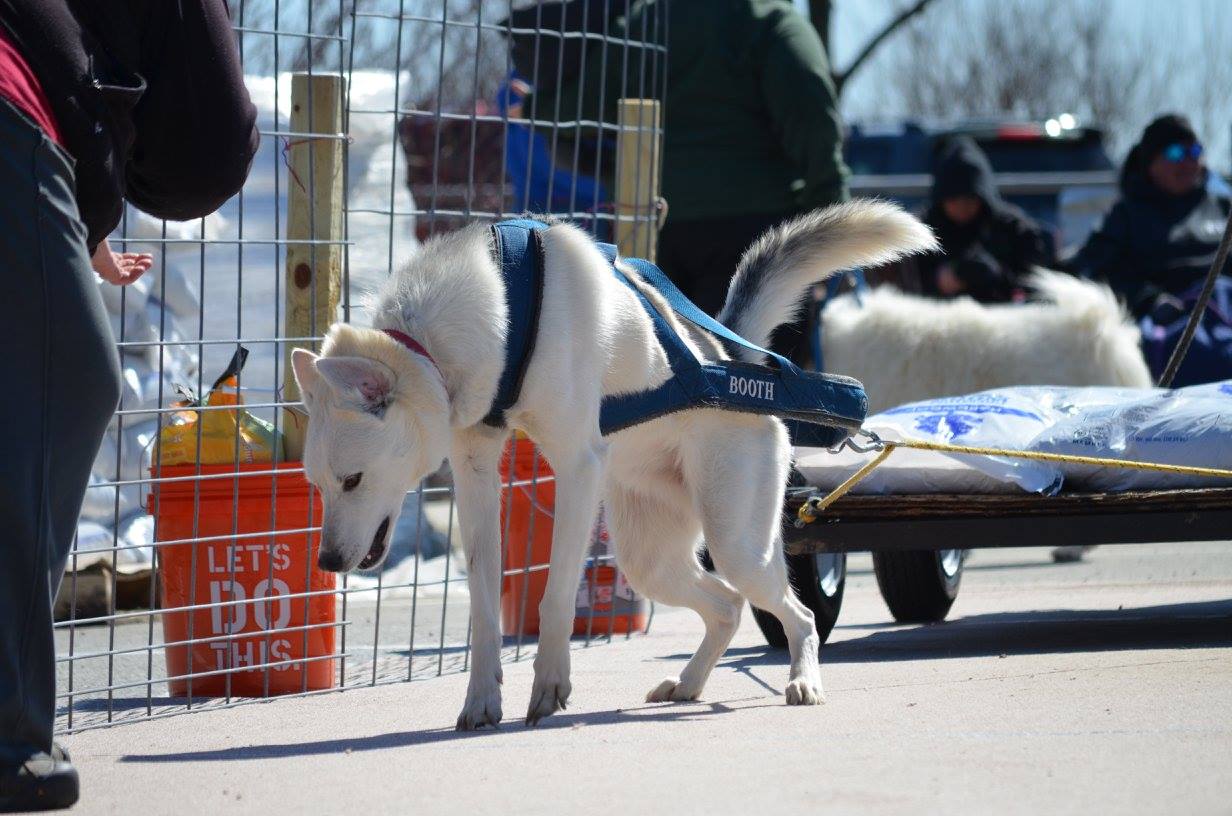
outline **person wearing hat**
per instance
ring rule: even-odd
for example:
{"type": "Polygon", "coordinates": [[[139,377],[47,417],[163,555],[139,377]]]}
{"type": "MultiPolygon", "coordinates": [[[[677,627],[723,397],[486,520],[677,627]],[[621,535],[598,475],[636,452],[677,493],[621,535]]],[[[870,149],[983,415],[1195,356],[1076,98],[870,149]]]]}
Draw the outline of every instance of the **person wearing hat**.
{"type": "Polygon", "coordinates": [[[948,298],[966,295],[982,303],[1010,302],[1024,287],[1022,280],[1035,266],[1052,266],[1055,262],[1052,236],[1019,209],[1003,200],[996,188],[989,160],[972,139],[963,136],[944,143],[938,151],[930,205],[922,219],[934,230],[941,244],[941,251],[918,260],[922,291],[929,296],[948,298]]]}
{"type": "Polygon", "coordinates": [[[1087,278],[1105,281],[1124,299],[1135,316],[1184,311],[1182,296],[1205,278],[1213,261],[1232,202],[1208,188],[1208,172],[1203,161],[1203,147],[1188,119],[1176,114],[1167,114],[1152,120],[1128,155],[1119,177],[1120,197],[1068,265],[1073,272],[1087,278]]]}

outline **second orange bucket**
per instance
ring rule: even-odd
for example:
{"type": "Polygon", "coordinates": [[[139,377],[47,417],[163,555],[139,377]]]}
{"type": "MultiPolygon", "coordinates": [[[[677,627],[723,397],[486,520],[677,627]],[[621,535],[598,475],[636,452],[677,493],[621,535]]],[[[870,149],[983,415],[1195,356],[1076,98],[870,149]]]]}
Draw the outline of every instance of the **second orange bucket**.
{"type": "MultiPolygon", "coordinates": [[[[539,456],[532,441],[517,433],[507,445],[501,464],[502,485],[513,483],[503,498],[501,521],[505,574],[502,583],[501,606],[502,631],[506,634],[538,635],[539,631],[539,605],[546,588],[550,558],[555,506],[555,478],[546,460],[539,456]]],[[[607,558],[600,561],[590,558],[578,589],[573,633],[579,635],[597,635],[645,630],[648,620],[646,599],[637,596],[607,558]]],[[[594,555],[610,555],[611,550],[605,526],[601,517],[595,529],[594,555]]]]}

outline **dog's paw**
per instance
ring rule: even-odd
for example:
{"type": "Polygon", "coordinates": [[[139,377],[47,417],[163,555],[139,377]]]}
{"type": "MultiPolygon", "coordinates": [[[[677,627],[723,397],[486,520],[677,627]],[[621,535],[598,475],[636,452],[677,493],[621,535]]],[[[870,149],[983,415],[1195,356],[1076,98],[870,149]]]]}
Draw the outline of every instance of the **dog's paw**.
{"type": "Polygon", "coordinates": [[[789,682],[785,690],[786,704],[791,705],[819,705],[824,703],[826,699],[825,694],[819,682],[803,678],[798,678],[789,682]]]}
{"type": "Polygon", "coordinates": [[[681,682],[678,678],[666,678],[646,695],[646,702],[652,703],[665,702],[681,702],[698,700],[702,689],[693,687],[681,682]]]}
{"type": "Polygon", "coordinates": [[[477,685],[469,686],[465,705],[458,717],[456,727],[458,731],[468,731],[477,730],[487,726],[498,729],[502,718],[502,707],[499,680],[489,684],[485,683],[483,689],[477,685]]]}
{"type": "Polygon", "coordinates": [[[568,700],[571,690],[570,682],[566,679],[546,679],[542,680],[537,675],[532,690],[531,698],[526,717],[526,726],[535,726],[540,720],[553,714],[557,711],[566,709],[568,700]]]}

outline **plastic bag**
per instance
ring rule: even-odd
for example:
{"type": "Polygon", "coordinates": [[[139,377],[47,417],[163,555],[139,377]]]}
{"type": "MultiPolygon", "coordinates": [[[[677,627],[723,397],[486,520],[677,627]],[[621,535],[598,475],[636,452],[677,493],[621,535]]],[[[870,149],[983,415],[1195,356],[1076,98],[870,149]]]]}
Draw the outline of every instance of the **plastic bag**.
{"type": "Polygon", "coordinates": [[[228,367],[203,398],[197,398],[186,388],[179,389],[188,398],[172,406],[185,409],[172,414],[171,422],[161,430],[158,448],[158,462],[162,465],[195,464],[248,464],[274,461],[283,459],[283,438],[271,424],[238,407],[242,402],[239,394],[237,377],[247,358],[247,349],[240,347],[228,367]],[[200,407],[216,408],[220,406],[237,406],[236,410],[191,410],[200,407]]]}
{"type": "MultiPolygon", "coordinates": [[[[1032,441],[1031,448],[1039,451],[1212,468],[1232,468],[1232,380],[1179,389],[1138,392],[1138,397],[1092,407],[1061,419],[1032,441]]],[[[1061,467],[1068,489],[1111,492],[1129,490],[1232,486],[1232,479],[1175,474],[1156,471],[1082,465],[1063,463],[1061,467]]]]}
{"type": "MultiPolygon", "coordinates": [[[[869,417],[864,425],[887,440],[916,439],[980,446],[1225,469],[1232,466],[1232,380],[1173,390],[1042,386],[1005,388],[971,395],[912,403],[869,417]]],[[[1030,492],[1054,493],[1064,484],[1066,490],[1108,492],[1131,490],[1232,486],[1231,479],[1172,474],[1158,471],[1023,460],[903,449],[899,451],[854,489],[861,493],[996,493],[1011,484],[1030,492]]],[[[811,485],[824,489],[835,487],[872,456],[807,450],[796,463],[811,485]]]]}
{"type": "MultiPolygon", "coordinates": [[[[1046,389],[1008,388],[982,392],[972,395],[929,400],[896,407],[870,417],[864,425],[888,440],[915,439],[979,446],[1024,449],[1043,430],[1056,421],[1057,416],[1040,397],[1046,389]]],[[[1000,481],[1011,482],[1028,492],[1053,493],[1060,489],[1061,480],[1058,469],[1046,463],[995,457],[946,454],[1000,481]]]]}

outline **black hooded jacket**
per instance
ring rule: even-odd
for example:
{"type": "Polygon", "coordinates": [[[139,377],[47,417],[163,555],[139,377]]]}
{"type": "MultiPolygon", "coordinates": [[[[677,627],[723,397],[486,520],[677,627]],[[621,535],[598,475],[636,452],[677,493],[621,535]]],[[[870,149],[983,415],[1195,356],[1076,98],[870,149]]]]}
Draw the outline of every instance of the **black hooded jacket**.
{"type": "Polygon", "coordinates": [[[225,0],[0,0],[0,22],[33,69],[48,97],[68,152],[76,161],[77,200],[91,252],[120,221],[124,198],[156,217],[185,220],[210,214],[242,187],[258,143],[256,113],[245,87],[225,0]]]}
{"type": "MultiPolygon", "coordinates": [[[[1213,262],[1232,203],[1228,198],[1214,195],[1208,190],[1205,179],[1199,188],[1184,196],[1170,196],[1159,190],[1150,180],[1139,151],[1133,150],[1123,166],[1120,180],[1121,196],[1068,265],[1073,272],[1087,278],[1105,281],[1125,300],[1135,315],[1141,317],[1151,311],[1160,295],[1180,296],[1203,280],[1213,262]]],[[[1223,275],[1232,274],[1231,260],[1223,275]]]]}
{"type": "Polygon", "coordinates": [[[981,303],[1008,302],[1023,285],[1021,279],[1035,266],[1055,265],[1054,246],[1051,236],[1016,207],[1002,200],[995,186],[991,167],[985,155],[971,139],[963,137],[951,142],[938,154],[930,205],[923,219],[933,229],[942,245],[942,252],[925,257],[918,262],[924,294],[939,295],[936,281],[939,268],[947,262],[965,286],[965,293],[981,303]],[[971,222],[960,225],[947,218],[941,202],[946,198],[961,195],[975,195],[983,204],[982,212],[971,222]]]}

